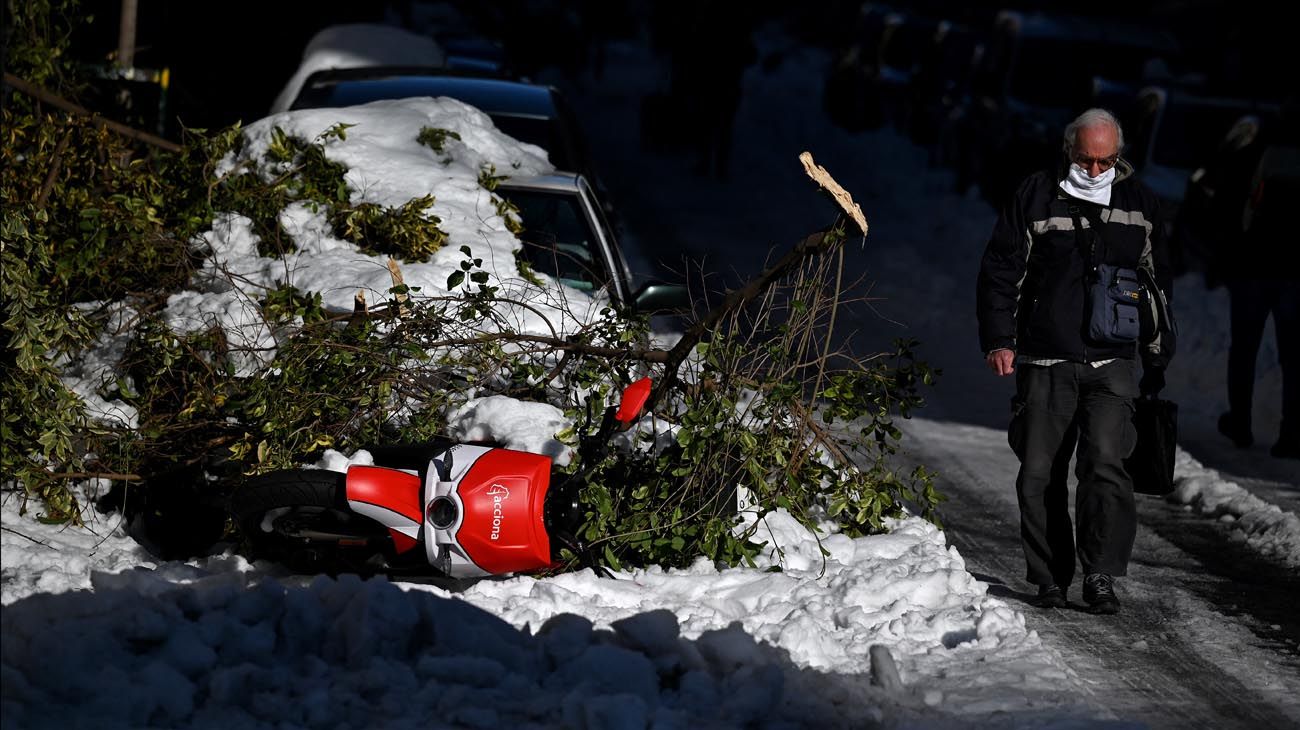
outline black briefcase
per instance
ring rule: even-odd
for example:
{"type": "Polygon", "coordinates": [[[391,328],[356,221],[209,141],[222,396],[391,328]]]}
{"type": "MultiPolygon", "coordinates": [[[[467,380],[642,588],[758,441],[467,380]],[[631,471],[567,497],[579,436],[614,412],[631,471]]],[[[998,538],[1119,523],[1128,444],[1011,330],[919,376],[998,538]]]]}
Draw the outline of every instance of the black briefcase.
{"type": "Polygon", "coordinates": [[[1133,481],[1134,491],[1141,494],[1166,495],[1174,490],[1174,466],[1177,438],[1177,403],[1155,397],[1141,397],[1135,400],[1134,422],[1137,433],[1137,444],[1132,454],[1125,461],[1125,467],[1133,481]]]}

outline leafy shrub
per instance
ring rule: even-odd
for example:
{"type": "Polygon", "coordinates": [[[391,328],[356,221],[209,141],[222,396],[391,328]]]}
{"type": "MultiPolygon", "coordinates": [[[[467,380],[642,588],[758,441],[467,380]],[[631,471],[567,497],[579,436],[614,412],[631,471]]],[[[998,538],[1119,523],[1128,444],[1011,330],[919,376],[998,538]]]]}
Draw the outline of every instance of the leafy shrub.
{"type": "MultiPolygon", "coordinates": [[[[446,414],[472,396],[500,393],[564,408],[576,426],[558,437],[577,444],[595,428],[588,418],[624,385],[647,373],[664,380],[664,353],[648,346],[649,320],[611,307],[580,327],[555,326],[554,337],[518,332],[504,312],[552,295],[522,262],[519,281],[494,282],[468,247],[446,295],[429,296],[396,282],[387,301],[360,304],[352,315],[324,311],[318,292],[301,291],[288,282],[262,293],[255,305],[276,347],[262,352],[216,327],[184,334],[169,330],[160,314],[168,295],[187,285],[196,263],[207,253],[196,241],[220,214],[238,213],[251,220],[265,257],[293,251],[278,219],[286,206],[301,202],[326,213],[337,234],[371,253],[422,262],[448,242],[427,196],[394,208],[352,202],[343,167],[326,156],[327,145],[346,138],[348,125],[338,124],[310,141],[277,130],[264,156],[250,154],[240,128],[189,131],[179,154],[146,150],[81,118],[44,114],[18,104],[4,111],[0,182],[5,350],[3,469],[12,482],[43,502],[46,520],[76,520],[79,507],[65,486],[71,479],[105,473],[152,491],[174,489],[178,474],[197,474],[203,489],[221,488],[242,475],[295,466],[330,448],[348,451],[381,443],[421,443],[447,431],[446,414]],[[100,394],[135,409],[134,424],[108,425],[91,420],[59,375],[108,324],[108,301],[127,301],[129,345],[117,371],[101,385],[100,394]],[[238,372],[237,355],[257,364],[252,374],[238,372]]],[[[738,525],[736,506],[742,496],[757,515],[780,507],[814,528],[832,522],[852,535],[879,530],[907,504],[928,514],[937,501],[928,472],[894,473],[889,462],[901,434],[892,420],[923,404],[918,391],[935,377],[907,341],[867,359],[830,350],[836,309],[842,305],[833,245],[717,324],[673,377],[656,410],[669,432],[653,444],[651,436],[594,464],[570,463],[592,476],[581,497],[586,516],[572,560],[617,565],[647,562],[682,565],[701,555],[730,564],[752,559],[763,542],[752,522],[738,525]]],[[[427,127],[418,139],[438,153],[455,134],[427,127]]],[[[496,196],[497,213],[518,233],[518,211],[496,196]]],[[[478,183],[492,192],[504,177],[486,165],[478,183]]],[[[42,78],[58,79],[69,69],[48,59],[42,78]]],[[[39,43],[27,44],[22,58],[37,59],[39,43]]]]}

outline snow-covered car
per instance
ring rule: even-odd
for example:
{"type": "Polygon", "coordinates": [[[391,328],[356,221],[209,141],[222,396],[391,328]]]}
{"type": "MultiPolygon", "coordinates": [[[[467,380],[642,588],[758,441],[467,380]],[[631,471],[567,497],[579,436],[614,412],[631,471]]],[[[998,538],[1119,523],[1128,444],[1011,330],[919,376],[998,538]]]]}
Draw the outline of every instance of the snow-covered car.
{"type": "Polygon", "coordinates": [[[372,66],[363,68],[325,69],[309,75],[289,109],[329,108],[352,106],[379,100],[418,97],[450,97],[474,106],[489,116],[498,129],[520,141],[536,145],[547,152],[551,163],[559,169],[580,173],[594,181],[594,171],[576,118],[560,91],[552,86],[516,81],[468,71],[455,72],[444,68],[411,66],[372,66]]]}
{"type": "Polygon", "coordinates": [[[535,270],[553,277],[566,286],[590,293],[605,291],[614,303],[644,312],[680,309],[688,304],[683,287],[651,281],[634,290],[632,275],[613,228],[608,223],[598,196],[584,176],[574,173],[558,172],[551,175],[507,178],[495,190],[519,211],[523,232],[519,235],[524,247],[520,254],[535,270]]]}
{"type": "Polygon", "coordinates": [[[447,52],[432,38],[391,25],[368,23],[354,23],[329,26],[316,33],[304,48],[300,65],[278,94],[270,110],[272,114],[286,111],[299,95],[305,80],[320,70],[366,67],[385,65],[411,65],[442,67],[447,63],[447,52]]]}

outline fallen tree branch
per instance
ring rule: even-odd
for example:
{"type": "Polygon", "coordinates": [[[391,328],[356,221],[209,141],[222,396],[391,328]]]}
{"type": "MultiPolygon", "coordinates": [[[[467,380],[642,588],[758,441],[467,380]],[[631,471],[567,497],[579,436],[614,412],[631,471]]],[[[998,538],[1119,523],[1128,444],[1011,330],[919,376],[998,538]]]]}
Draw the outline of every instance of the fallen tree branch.
{"type": "Polygon", "coordinates": [[[840,231],[846,218],[853,220],[865,237],[868,226],[861,209],[825,169],[815,163],[810,153],[805,151],[798,156],[809,177],[820,187],[830,193],[842,212],[828,229],[811,234],[800,241],[776,263],[738,289],[729,292],[722,303],[693,325],[669,352],[665,364],[665,376],[656,384],[645,407],[651,411],[675,381],[680,366],[706,333],[713,331],[722,318],[740,309],[762,294],[806,258],[829,252],[844,241],[840,231]]]}
{"type": "Polygon", "coordinates": [[[35,202],[37,210],[44,209],[55,184],[59,172],[62,166],[62,158],[71,138],[71,130],[65,130],[54,150],[52,155],[53,159],[49,171],[35,202]]]}
{"type": "Polygon", "coordinates": [[[43,88],[22,79],[6,71],[3,76],[4,83],[18,91],[70,113],[88,117],[92,122],[124,136],[152,145],[171,152],[180,152],[183,148],[176,143],[108,119],[69,101],[43,88]]]}
{"type": "Polygon", "coordinates": [[[658,364],[668,362],[671,351],[651,348],[632,349],[605,347],[554,337],[521,333],[502,332],[485,334],[473,337],[443,339],[420,344],[429,348],[464,346],[475,346],[495,342],[533,343],[547,346],[552,349],[564,352],[616,359],[629,359],[658,364]]]}
{"type": "Polygon", "coordinates": [[[83,479],[100,478],[118,481],[143,481],[144,477],[140,475],[127,473],[126,474],[109,472],[56,472],[47,474],[51,478],[64,480],[75,479],[83,479]]]}

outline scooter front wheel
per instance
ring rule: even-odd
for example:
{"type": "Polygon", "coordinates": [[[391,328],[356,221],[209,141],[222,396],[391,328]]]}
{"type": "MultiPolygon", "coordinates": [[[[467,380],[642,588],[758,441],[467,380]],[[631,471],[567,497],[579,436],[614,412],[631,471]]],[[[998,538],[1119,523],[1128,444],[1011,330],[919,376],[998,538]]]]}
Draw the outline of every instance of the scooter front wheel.
{"type": "Polygon", "coordinates": [[[385,526],[349,509],[346,496],[346,477],[344,473],[325,470],[289,470],[273,472],[250,478],[231,495],[231,511],[240,530],[247,540],[255,556],[282,562],[298,572],[318,572],[337,569],[353,571],[383,568],[382,554],[391,541],[385,526]]]}

